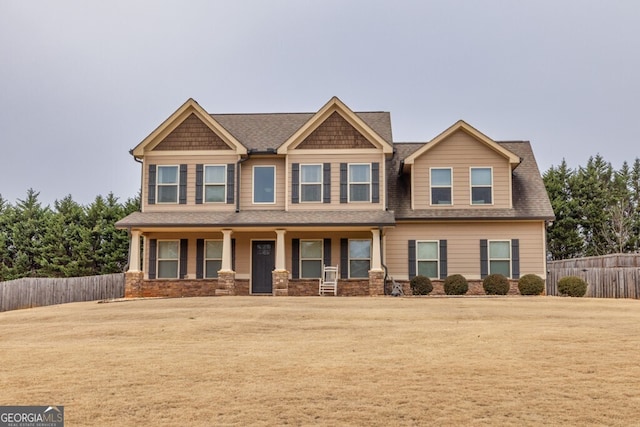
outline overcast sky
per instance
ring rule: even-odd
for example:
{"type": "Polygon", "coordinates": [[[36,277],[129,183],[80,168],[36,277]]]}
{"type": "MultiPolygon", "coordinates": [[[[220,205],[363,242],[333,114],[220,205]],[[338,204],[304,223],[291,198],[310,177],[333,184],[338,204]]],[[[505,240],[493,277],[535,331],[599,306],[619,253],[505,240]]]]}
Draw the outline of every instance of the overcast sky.
{"type": "Polygon", "coordinates": [[[50,205],[69,194],[82,205],[112,191],[121,201],[138,193],[141,169],[128,152],[191,96],[210,113],[279,112],[315,112],[335,94],[354,111],[391,111],[394,141],[428,141],[461,118],[495,140],[531,140],[542,173],[565,158],[571,167],[584,166],[589,156],[600,154],[617,168],[626,160],[632,162],[640,153],[637,130],[640,114],[640,0],[432,1],[265,0],[242,1],[162,1],[158,0],[56,1],[0,0],[0,194],[11,203],[24,198],[28,187],[40,192],[40,201],[50,205]]]}

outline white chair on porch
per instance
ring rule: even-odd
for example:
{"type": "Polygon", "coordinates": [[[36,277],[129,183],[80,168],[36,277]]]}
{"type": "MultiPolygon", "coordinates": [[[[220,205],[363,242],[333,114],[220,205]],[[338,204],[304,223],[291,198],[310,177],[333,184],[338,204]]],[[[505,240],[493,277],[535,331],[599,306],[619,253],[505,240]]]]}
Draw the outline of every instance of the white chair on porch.
{"type": "Polygon", "coordinates": [[[323,269],[322,276],[319,280],[319,295],[325,295],[332,292],[335,297],[337,295],[338,277],[338,265],[334,266],[324,266],[323,269]]]}

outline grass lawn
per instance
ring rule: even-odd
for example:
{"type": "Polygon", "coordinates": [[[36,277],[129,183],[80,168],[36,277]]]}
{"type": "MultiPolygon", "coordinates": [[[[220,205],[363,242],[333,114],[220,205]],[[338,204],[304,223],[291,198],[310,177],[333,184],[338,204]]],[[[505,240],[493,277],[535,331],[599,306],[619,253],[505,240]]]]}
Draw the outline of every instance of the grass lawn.
{"type": "Polygon", "coordinates": [[[640,424],[640,301],[546,297],[418,298],[367,297],[213,297],[201,298],[137,300],[107,303],[77,303],[0,313],[0,405],[64,405],[67,426],[352,425],[617,425],[624,426],[640,424]]]}

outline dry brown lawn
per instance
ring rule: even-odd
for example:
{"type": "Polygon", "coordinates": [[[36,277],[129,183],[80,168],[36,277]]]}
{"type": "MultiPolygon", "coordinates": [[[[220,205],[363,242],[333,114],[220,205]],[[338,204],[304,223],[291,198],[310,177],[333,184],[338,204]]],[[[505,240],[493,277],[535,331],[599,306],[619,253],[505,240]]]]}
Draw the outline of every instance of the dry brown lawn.
{"type": "Polygon", "coordinates": [[[217,297],[141,300],[106,303],[78,303],[0,313],[0,405],[64,405],[67,426],[357,425],[638,425],[640,421],[640,301],[541,297],[510,297],[456,298],[217,297]]]}

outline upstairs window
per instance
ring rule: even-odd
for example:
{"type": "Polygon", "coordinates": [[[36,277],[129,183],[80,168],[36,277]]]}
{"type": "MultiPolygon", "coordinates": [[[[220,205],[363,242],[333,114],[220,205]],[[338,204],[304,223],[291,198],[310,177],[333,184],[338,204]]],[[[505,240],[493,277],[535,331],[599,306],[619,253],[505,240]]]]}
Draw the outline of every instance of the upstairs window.
{"type": "Polygon", "coordinates": [[[221,269],[222,261],[223,241],[219,240],[205,240],[205,252],[204,256],[205,270],[205,278],[218,278],[218,271],[221,269]]]}
{"type": "Polygon", "coordinates": [[[510,239],[505,241],[489,241],[489,274],[501,274],[507,278],[511,277],[511,243],[510,239]]]}
{"type": "Polygon", "coordinates": [[[439,278],[439,241],[416,241],[416,251],[417,273],[418,275],[422,275],[432,279],[436,279],[439,278]]]}
{"type": "Polygon", "coordinates": [[[157,166],[157,180],[156,184],[157,192],[157,203],[178,203],[178,166],[157,166]]]}
{"type": "Polygon", "coordinates": [[[204,198],[205,202],[214,203],[226,203],[226,178],[227,174],[226,165],[206,165],[204,168],[204,198]]]}
{"type": "Polygon", "coordinates": [[[254,166],[253,171],[253,204],[275,204],[275,166],[254,166]]]}
{"type": "Polygon", "coordinates": [[[371,164],[348,164],[348,178],[349,202],[369,202],[371,199],[371,164]]]}
{"type": "Polygon", "coordinates": [[[452,170],[449,168],[432,168],[430,171],[431,197],[431,205],[452,205],[452,170]]]}
{"type": "Polygon", "coordinates": [[[322,165],[317,165],[300,165],[300,198],[301,202],[322,202],[322,165]]]}
{"type": "Polygon", "coordinates": [[[471,203],[475,205],[484,204],[492,204],[492,168],[470,168],[471,184],[471,203]]]}
{"type": "Polygon", "coordinates": [[[158,241],[157,245],[157,277],[161,279],[174,279],[178,278],[179,264],[179,240],[171,240],[169,241],[158,241]]]}
{"type": "Polygon", "coordinates": [[[300,240],[300,278],[320,278],[322,275],[323,249],[323,240],[300,240]]]}

